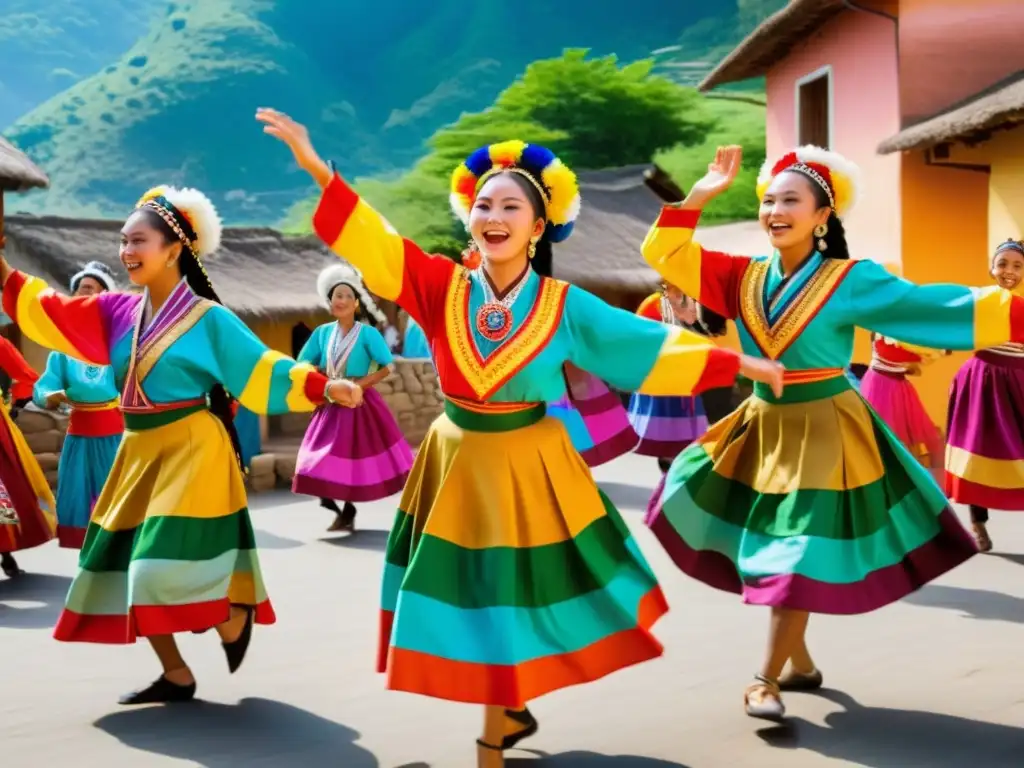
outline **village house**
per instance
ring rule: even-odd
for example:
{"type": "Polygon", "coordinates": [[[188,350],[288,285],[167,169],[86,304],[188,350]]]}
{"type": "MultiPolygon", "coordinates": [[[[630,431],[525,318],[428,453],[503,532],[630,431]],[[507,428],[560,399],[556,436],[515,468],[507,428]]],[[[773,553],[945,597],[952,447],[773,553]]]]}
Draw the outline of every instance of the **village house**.
{"type": "MultiPolygon", "coordinates": [[[[1024,3],[1015,0],[794,0],[761,24],[709,74],[699,87],[703,92],[730,83],[765,76],[767,95],[766,140],[768,157],[775,157],[794,145],[813,144],[838,151],[860,165],[864,178],[863,196],[846,223],[853,257],[875,259],[914,282],[954,282],[977,286],[990,284],[989,257],[996,245],[1009,237],[1021,238],[1024,221],[1024,52],[1019,40],[1024,24],[1024,3]]],[[[916,383],[930,416],[944,425],[948,384],[967,353],[957,353],[930,366],[916,383]]],[[[867,363],[869,352],[866,333],[858,338],[856,360],[867,363]]]]}

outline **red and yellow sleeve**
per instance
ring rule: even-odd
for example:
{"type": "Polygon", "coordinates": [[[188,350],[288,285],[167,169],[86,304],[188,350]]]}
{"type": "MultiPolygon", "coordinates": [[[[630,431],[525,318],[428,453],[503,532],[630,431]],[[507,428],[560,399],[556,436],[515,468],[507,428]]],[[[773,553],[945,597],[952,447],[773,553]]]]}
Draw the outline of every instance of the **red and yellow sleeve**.
{"type": "Polygon", "coordinates": [[[32,397],[35,382],[39,379],[39,375],[28,363],[14,344],[5,338],[0,337],[0,368],[12,379],[11,394],[13,400],[17,401],[32,397]]]}
{"type": "Polygon", "coordinates": [[[708,389],[730,387],[734,384],[740,368],[740,356],[733,351],[711,345],[706,338],[688,330],[675,327],[666,327],[667,334],[658,355],[637,392],[657,396],[698,394],[708,389]]]}
{"type": "Polygon", "coordinates": [[[750,258],[705,250],[693,238],[702,211],[666,206],[644,240],[642,250],[645,261],[668,282],[678,287],[682,292],[710,310],[730,319],[737,318],[740,280],[750,262],[750,258]]]}
{"type": "Polygon", "coordinates": [[[108,337],[100,296],[82,297],[68,297],[56,293],[42,280],[14,270],[8,277],[3,289],[3,307],[5,312],[28,338],[44,347],[62,352],[77,360],[98,365],[110,365],[108,337]]]}
{"type": "Polygon", "coordinates": [[[443,256],[425,254],[414,242],[400,236],[388,222],[352,189],[338,174],[334,175],[324,191],[313,217],[313,229],[335,254],[359,268],[368,290],[384,299],[394,301],[411,315],[428,332],[430,308],[443,295],[456,266],[453,261],[443,256]]]}

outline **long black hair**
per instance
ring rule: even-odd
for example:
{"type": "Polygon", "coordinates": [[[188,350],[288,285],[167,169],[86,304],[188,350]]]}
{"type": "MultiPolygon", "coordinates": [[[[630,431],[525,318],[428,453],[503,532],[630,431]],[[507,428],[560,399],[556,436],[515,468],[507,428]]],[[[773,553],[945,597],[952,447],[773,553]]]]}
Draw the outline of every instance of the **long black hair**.
{"type": "MultiPolygon", "coordinates": [[[[827,247],[821,252],[823,257],[842,260],[850,258],[844,225],[833,207],[826,223],[827,232],[823,239],[827,247]]],[[[831,207],[832,203],[826,190],[816,181],[801,173],[793,171],[805,179],[812,191],[818,208],[831,207]]],[[[818,249],[817,242],[820,238],[814,237],[814,248],[818,249]]]]}
{"type": "MultiPolygon", "coordinates": [[[[165,244],[182,244],[181,253],[178,262],[181,273],[194,293],[202,298],[221,304],[222,303],[200,261],[190,248],[183,245],[180,238],[156,211],[143,206],[139,210],[151,226],[163,236],[165,244]]],[[[208,394],[210,411],[222,422],[229,436],[239,467],[244,471],[245,467],[242,455],[240,440],[234,423],[233,406],[235,399],[230,396],[222,384],[216,383],[208,394]]],[[[187,230],[191,228],[186,221],[180,221],[184,231],[195,240],[194,233],[187,230]]]]}

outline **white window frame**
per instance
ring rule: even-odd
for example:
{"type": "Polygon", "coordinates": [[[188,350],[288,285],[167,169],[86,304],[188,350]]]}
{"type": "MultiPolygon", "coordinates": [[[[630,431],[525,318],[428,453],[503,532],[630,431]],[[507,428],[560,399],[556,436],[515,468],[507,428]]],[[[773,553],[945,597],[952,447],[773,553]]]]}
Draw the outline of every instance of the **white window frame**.
{"type": "Polygon", "coordinates": [[[828,145],[827,149],[835,151],[834,139],[835,135],[834,128],[835,115],[834,104],[834,73],[831,65],[825,65],[797,79],[794,86],[795,102],[795,123],[796,135],[794,144],[799,144],[801,139],[800,134],[801,122],[801,86],[824,77],[827,78],[827,97],[828,119],[827,131],[828,135],[828,145]]]}

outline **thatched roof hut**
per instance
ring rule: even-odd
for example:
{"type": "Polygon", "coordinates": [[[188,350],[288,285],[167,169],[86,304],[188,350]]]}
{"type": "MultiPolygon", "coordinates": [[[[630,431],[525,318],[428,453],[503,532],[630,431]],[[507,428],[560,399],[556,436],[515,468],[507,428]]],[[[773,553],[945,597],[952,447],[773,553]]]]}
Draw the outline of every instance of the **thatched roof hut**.
{"type": "MultiPolygon", "coordinates": [[[[228,228],[224,232],[221,249],[206,265],[213,283],[225,305],[247,320],[281,320],[306,316],[322,308],[314,289],[316,276],[326,263],[335,258],[316,237],[287,237],[269,228],[228,228]]],[[[24,216],[18,215],[7,219],[7,256],[12,265],[38,275],[55,286],[65,286],[86,261],[95,260],[109,264],[116,275],[124,275],[118,254],[121,221],[24,216]]]]}
{"type": "Polygon", "coordinates": [[[707,91],[721,85],[764,76],[774,64],[789,55],[793,48],[811,33],[843,11],[846,6],[844,0],[791,0],[788,5],[768,17],[715,67],[698,86],[699,91],[707,91]]]}
{"type": "Polygon", "coordinates": [[[1024,123],[1024,69],[934,116],[905,129],[881,143],[878,148],[879,154],[889,154],[894,152],[930,148],[955,141],[971,144],[987,140],[995,130],[1008,129],[1024,123]]]}
{"type": "Polygon", "coordinates": [[[45,188],[50,184],[46,174],[7,140],[0,136],[0,198],[3,191],[23,192],[35,188],[45,188]]]}
{"type": "Polygon", "coordinates": [[[578,177],[583,205],[572,236],[557,247],[553,266],[555,276],[602,295],[610,291],[631,294],[654,290],[660,281],[658,275],[646,265],[641,256],[640,247],[651,225],[656,219],[663,204],[680,200],[684,194],[661,168],[649,165],[635,165],[608,170],[579,172],[578,177]]]}

